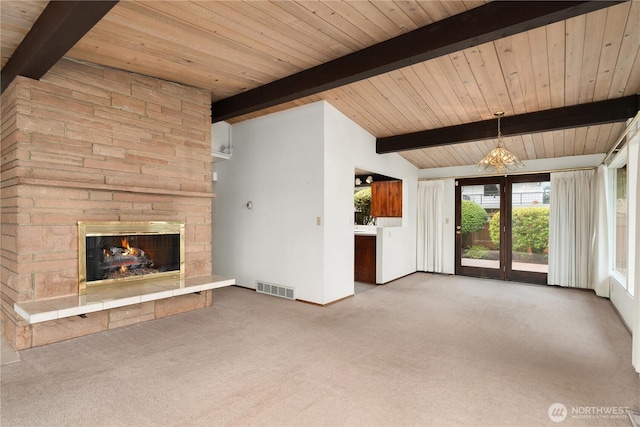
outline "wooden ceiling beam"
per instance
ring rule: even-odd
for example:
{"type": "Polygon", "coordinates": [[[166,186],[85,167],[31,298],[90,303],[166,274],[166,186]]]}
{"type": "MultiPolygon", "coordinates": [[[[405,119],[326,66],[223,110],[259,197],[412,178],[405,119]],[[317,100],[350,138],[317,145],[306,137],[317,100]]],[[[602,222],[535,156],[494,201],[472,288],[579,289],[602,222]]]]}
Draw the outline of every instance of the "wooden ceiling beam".
{"type": "Polygon", "coordinates": [[[212,103],[212,116],[214,122],[225,120],[338,87],[485,43],[618,4],[627,0],[606,1],[495,1],[431,24],[284,78],[212,103]]]}
{"type": "Polygon", "coordinates": [[[88,1],[77,0],[73,1],[50,1],[25,37],[1,71],[1,94],[18,75],[36,79],[40,79],[56,63],[98,22],[117,4],[119,0],[101,1],[88,1]]]}
{"type": "MultiPolygon", "coordinates": [[[[626,97],[535,112],[520,115],[501,117],[501,129],[503,136],[514,136],[580,127],[622,122],[636,115],[640,108],[640,95],[632,95],[626,97]]],[[[495,139],[497,135],[497,119],[483,121],[393,136],[376,139],[376,150],[377,154],[396,152],[491,139],[495,139]]]]}

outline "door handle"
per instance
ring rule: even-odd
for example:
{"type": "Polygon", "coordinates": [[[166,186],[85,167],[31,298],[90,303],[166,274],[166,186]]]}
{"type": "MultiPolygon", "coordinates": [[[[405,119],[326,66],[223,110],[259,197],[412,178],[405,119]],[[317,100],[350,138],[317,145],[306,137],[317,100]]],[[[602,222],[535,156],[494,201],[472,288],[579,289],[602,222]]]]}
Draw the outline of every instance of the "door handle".
{"type": "Polygon", "coordinates": [[[457,229],[456,234],[460,235],[462,233],[460,232],[462,231],[458,230],[457,229]]]}

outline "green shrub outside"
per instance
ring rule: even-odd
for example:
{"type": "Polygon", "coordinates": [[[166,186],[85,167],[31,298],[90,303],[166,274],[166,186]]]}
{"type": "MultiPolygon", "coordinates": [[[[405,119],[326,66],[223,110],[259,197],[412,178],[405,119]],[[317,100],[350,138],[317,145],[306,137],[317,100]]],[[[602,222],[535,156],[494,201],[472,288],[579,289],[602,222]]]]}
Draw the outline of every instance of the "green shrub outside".
{"type": "Polygon", "coordinates": [[[480,245],[472,245],[465,250],[465,257],[473,259],[481,259],[485,257],[489,252],[489,250],[487,247],[480,245]]]}
{"type": "MultiPolygon", "coordinates": [[[[513,209],[512,228],[512,251],[525,252],[531,249],[532,253],[542,254],[548,246],[549,236],[549,207],[522,207],[513,209]]],[[[489,229],[491,240],[497,247],[500,242],[500,212],[496,212],[491,219],[489,229]]]]}
{"type": "Polygon", "coordinates": [[[364,225],[368,225],[371,221],[371,187],[367,187],[361,190],[360,190],[354,194],[354,203],[355,207],[362,215],[362,221],[364,225]]]}
{"type": "Polygon", "coordinates": [[[500,243],[500,211],[494,213],[490,221],[489,228],[490,237],[496,248],[498,248],[500,243]]]}
{"type": "Polygon", "coordinates": [[[464,234],[471,233],[482,229],[488,220],[488,215],[485,209],[475,202],[468,200],[462,200],[461,213],[461,232],[464,234]]]}

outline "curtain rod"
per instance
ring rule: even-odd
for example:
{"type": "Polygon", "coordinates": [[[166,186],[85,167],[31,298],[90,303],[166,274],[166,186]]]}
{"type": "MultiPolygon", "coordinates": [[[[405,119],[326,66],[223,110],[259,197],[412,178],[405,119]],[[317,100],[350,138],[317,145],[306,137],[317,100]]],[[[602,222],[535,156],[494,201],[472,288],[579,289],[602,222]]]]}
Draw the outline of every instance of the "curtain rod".
{"type": "Polygon", "coordinates": [[[640,118],[640,110],[633,118],[629,123],[627,127],[623,130],[613,146],[607,154],[605,158],[602,163],[603,164],[608,165],[610,159],[614,152],[620,148],[620,145],[625,137],[630,131],[631,129],[640,118]]]}
{"type": "Polygon", "coordinates": [[[473,178],[496,177],[501,177],[511,175],[520,175],[549,173],[562,172],[568,172],[586,170],[593,170],[597,169],[597,166],[587,166],[585,167],[574,168],[560,169],[549,170],[533,171],[526,171],[516,172],[508,174],[488,175],[487,174],[481,175],[473,175],[441,177],[427,178],[419,178],[418,181],[444,180],[445,179],[462,179],[473,178]]]}

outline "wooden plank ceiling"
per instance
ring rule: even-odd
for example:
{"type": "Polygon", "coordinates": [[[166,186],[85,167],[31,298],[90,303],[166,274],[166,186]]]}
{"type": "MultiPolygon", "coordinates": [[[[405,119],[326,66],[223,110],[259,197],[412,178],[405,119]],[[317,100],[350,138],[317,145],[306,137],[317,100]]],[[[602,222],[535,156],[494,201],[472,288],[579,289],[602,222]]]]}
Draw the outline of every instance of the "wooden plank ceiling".
{"type": "MultiPolygon", "coordinates": [[[[484,1],[152,1],[122,0],[65,55],[69,58],[113,67],[211,90],[213,103],[281,79],[488,3],[484,1]]],[[[272,107],[229,119],[232,123],[324,99],[378,138],[492,119],[495,111],[505,111],[505,117],[629,96],[640,93],[640,0],[634,0],[466,49],[272,107]]],[[[624,128],[623,122],[507,137],[504,145],[524,160],[607,152],[624,128]]],[[[1,57],[3,68],[48,2],[25,0],[15,1],[1,0],[1,57]]],[[[476,164],[495,144],[493,139],[398,152],[419,168],[476,164]]]]}

